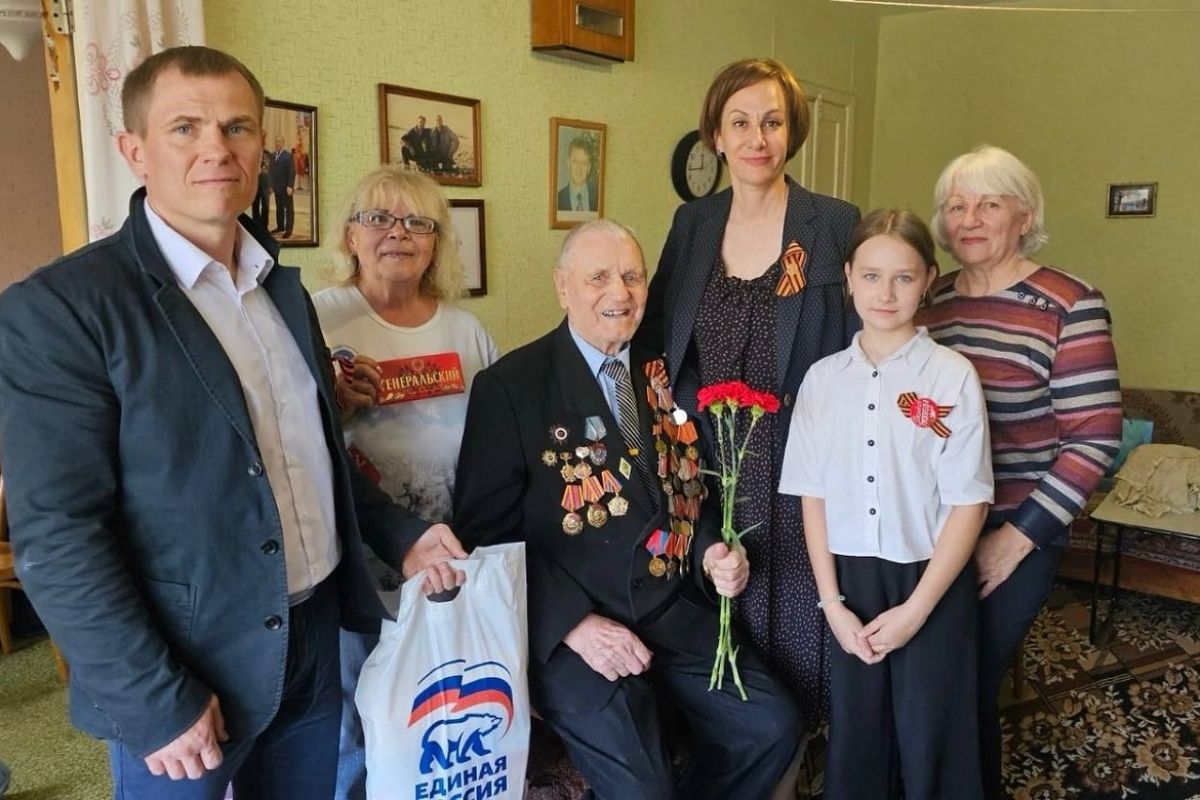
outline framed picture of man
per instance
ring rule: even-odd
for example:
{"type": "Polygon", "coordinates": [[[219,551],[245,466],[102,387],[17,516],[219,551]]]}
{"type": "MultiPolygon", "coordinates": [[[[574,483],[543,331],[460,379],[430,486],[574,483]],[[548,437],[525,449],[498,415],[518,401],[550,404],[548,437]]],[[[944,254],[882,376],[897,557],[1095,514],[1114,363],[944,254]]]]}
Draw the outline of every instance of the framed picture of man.
{"type": "Polygon", "coordinates": [[[317,107],[267,99],[264,116],[264,144],[257,192],[249,213],[254,220],[263,225],[280,244],[286,246],[317,246],[319,242],[317,147],[317,107]]]}
{"type": "Polygon", "coordinates": [[[480,100],[380,83],[378,87],[379,97],[381,159],[383,163],[403,163],[428,174],[441,184],[479,187],[482,183],[480,100]]]}
{"type": "Polygon", "coordinates": [[[549,217],[550,227],[556,229],[570,228],[582,222],[603,216],[604,203],[604,177],[606,134],[606,124],[557,117],[550,120],[549,217]]]}

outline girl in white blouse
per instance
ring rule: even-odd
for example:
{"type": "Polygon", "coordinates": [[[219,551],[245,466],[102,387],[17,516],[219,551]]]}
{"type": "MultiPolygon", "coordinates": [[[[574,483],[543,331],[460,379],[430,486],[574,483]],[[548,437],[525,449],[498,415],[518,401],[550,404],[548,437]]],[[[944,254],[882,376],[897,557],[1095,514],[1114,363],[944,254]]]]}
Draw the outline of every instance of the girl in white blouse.
{"type": "Polygon", "coordinates": [[[993,495],[991,458],[982,390],[974,369],[964,356],[935,343],[912,319],[937,274],[932,237],[922,220],[905,210],[876,210],[863,219],[852,236],[846,272],[850,295],[864,326],[848,348],[813,365],[801,386],[783,464],[780,492],[802,496],[805,537],[826,619],[839,646],[831,648],[830,742],[825,780],[826,800],[897,797],[916,800],[983,798],[976,730],[976,582],[970,557],[993,495]]]}

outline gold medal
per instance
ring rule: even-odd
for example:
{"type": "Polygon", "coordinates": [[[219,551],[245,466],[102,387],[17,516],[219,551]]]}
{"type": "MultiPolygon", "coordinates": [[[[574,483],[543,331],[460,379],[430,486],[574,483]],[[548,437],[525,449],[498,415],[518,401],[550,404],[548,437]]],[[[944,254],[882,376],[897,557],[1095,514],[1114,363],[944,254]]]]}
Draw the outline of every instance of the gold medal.
{"type": "Polygon", "coordinates": [[[693,445],[689,445],[685,451],[685,455],[687,459],[695,461],[699,459],[699,452],[697,448],[693,445]]]}
{"type": "Polygon", "coordinates": [[[655,444],[655,448],[657,453],[661,454],[665,454],[667,451],[667,444],[664,440],[660,439],[656,439],[655,444]]]}
{"type": "Polygon", "coordinates": [[[607,504],[609,513],[615,517],[624,516],[628,511],[629,504],[627,500],[618,495],[611,498],[607,504]]]}
{"type": "Polygon", "coordinates": [[[551,450],[544,450],[541,456],[542,461],[546,466],[551,467],[555,466],[557,462],[557,455],[551,450]]]}
{"type": "Polygon", "coordinates": [[[569,512],[564,517],[562,521],[562,528],[565,533],[572,536],[577,535],[582,532],[584,524],[580,515],[574,512],[569,512]]]}
{"type": "Polygon", "coordinates": [[[586,462],[582,461],[575,465],[573,469],[575,477],[580,480],[584,480],[592,475],[592,467],[586,462]]]}
{"type": "Polygon", "coordinates": [[[566,483],[572,483],[577,480],[574,469],[570,464],[565,464],[560,471],[561,476],[566,483]]]}
{"type": "Polygon", "coordinates": [[[648,564],[648,569],[651,575],[655,577],[661,577],[667,573],[667,564],[663,558],[656,556],[651,558],[648,564]]]}
{"type": "Polygon", "coordinates": [[[681,480],[689,481],[697,477],[699,470],[699,465],[698,461],[684,458],[678,464],[675,470],[681,480]]]}
{"type": "Polygon", "coordinates": [[[608,514],[604,507],[598,504],[593,504],[588,507],[587,514],[587,522],[593,527],[599,528],[607,522],[608,514]]]}

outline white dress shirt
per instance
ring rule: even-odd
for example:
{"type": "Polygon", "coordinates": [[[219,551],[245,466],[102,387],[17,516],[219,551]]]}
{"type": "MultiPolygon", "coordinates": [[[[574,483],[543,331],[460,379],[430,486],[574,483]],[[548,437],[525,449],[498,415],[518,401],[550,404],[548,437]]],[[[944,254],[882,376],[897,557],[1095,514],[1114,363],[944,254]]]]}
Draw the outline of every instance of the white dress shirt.
{"type": "Polygon", "coordinates": [[[838,555],[879,557],[892,562],[910,563],[929,559],[953,506],[992,502],[993,482],[986,412],[979,378],[967,358],[934,342],[921,327],[915,337],[876,366],[869,361],[860,347],[858,333],[849,348],[818,361],[805,375],[794,410],[783,463],[779,492],[824,499],[829,551],[838,555]],[[949,411],[933,426],[930,414],[916,422],[902,408],[913,395],[949,411]]]}
{"type": "Polygon", "coordinates": [[[621,417],[614,379],[601,372],[603,366],[610,358],[614,358],[621,362],[629,374],[631,366],[629,344],[625,345],[615,356],[609,356],[580,337],[568,323],[568,329],[577,347],[587,363],[590,371],[599,384],[606,401],[616,421],[621,424],[621,417]]]}
{"type": "Polygon", "coordinates": [[[261,283],[275,264],[265,249],[239,224],[235,256],[237,263],[236,285],[227,267],[218,263],[168,225],[146,201],[145,208],[153,235],[180,287],[208,325],[228,357],[240,380],[262,462],[278,508],[286,562],[288,591],[295,603],[332,572],[341,557],[334,513],[332,466],[319,410],[316,384],[296,342],[261,283]]]}

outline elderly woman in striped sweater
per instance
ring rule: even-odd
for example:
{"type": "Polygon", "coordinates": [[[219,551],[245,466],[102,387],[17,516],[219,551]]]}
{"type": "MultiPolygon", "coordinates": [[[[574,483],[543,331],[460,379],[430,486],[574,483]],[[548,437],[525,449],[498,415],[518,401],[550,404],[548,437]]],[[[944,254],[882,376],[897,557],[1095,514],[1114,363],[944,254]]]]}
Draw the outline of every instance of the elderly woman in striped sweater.
{"type": "Polygon", "coordinates": [[[1003,674],[1049,593],[1069,524],[1078,514],[1118,450],[1121,436],[1120,395],[1110,316],[1102,293],[1081,278],[1031,260],[1046,240],[1042,190],[1035,174],[1013,155],[997,147],[982,146],[953,160],[943,171],[936,186],[932,229],[939,243],[962,267],[937,281],[921,320],[935,340],[962,353],[974,364],[983,385],[990,425],[996,497],[974,555],[980,582],[979,694],[981,753],[987,798],[1002,798],[999,719],[996,702],[1003,674]]]}

